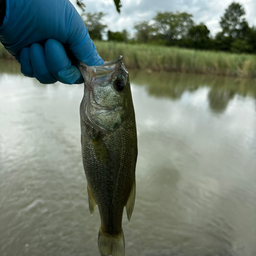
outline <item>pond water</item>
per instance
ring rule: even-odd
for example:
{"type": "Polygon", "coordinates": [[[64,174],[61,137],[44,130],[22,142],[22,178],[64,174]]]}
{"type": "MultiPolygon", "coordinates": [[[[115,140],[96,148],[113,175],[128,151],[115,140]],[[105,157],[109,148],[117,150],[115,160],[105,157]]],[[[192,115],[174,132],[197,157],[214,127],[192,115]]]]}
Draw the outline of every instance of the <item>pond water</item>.
{"type": "MultiPolygon", "coordinates": [[[[137,192],[135,208],[130,223],[124,214],[123,226],[126,243],[126,256],[256,256],[256,81],[197,75],[164,73],[130,72],[137,124],[139,153],[137,167],[137,192]]],[[[49,256],[98,256],[97,236],[100,223],[97,209],[92,217],[88,208],[86,181],[82,165],[80,142],[79,105],[83,95],[83,85],[66,85],[59,83],[51,85],[43,85],[33,79],[26,78],[19,73],[19,67],[12,62],[2,61],[0,65],[0,232],[0,256],[24,255],[49,256]]]]}

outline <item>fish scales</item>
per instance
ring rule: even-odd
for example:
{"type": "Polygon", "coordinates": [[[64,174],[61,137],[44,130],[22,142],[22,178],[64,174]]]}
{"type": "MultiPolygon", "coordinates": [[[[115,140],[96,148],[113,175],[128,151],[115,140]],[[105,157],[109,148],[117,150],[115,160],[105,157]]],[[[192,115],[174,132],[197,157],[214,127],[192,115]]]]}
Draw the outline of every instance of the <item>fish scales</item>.
{"type": "Polygon", "coordinates": [[[85,87],[84,96],[80,106],[82,155],[84,168],[87,179],[88,197],[90,212],[93,213],[95,205],[98,205],[101,219],[101,224],[98,237],[98,245],[100,254],[105,255],[122,256],[125,254],[124,245],[124,238],[122,228],[122,222],[123,210],[126,205],[127,216],[130,221],[134,205],[135,197],[135,171],[137,155],[137,141],[135,117],[130,87],[129,77],[122,61],[122,56],[113,61],[97,67],[89,67],[82,63],[79,67],[85,81],[85,87]]]}

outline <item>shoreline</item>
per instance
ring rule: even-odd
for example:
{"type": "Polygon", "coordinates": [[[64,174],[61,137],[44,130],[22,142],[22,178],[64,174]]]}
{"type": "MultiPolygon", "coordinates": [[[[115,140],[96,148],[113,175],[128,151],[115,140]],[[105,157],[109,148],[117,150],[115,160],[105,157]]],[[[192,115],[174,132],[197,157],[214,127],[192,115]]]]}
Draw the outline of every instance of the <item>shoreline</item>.
{"type": "MultiPolygon", "coordinates": [[[[240,78],[248,78],[252,79],[256,78],[256,55],[244,54],[236,54],[223,52],[203,51],[196,50],[162,46],[154,45],[130,44],[100,41],[95,41],[96,48],[100,56],[105,60],[112,60],[123,54],[125,66],[129,69],[138,70],[142,70],[150,73],[162,71],[168,72],[211,75],[240,78]]],[[[13,58],[4,48],[2,44],[0,44],[0,60],[12,60],[13,58]]]]}

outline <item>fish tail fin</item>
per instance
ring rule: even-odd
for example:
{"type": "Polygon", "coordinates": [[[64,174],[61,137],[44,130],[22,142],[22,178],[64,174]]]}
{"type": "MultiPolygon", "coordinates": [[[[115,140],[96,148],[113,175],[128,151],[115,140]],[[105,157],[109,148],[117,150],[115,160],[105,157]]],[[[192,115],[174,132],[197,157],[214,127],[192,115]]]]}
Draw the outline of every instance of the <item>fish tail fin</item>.
{"type": "Polygon", "coordinates": [[[124,256],[125,254],[125,245],[123,231],[121,231],[121,233],[115,236],[110,235],[102,232],[100,228],[98,238],[98,245],[99,251],[101,255],[102,256],[112,255],[113,256],[124,256]]]}

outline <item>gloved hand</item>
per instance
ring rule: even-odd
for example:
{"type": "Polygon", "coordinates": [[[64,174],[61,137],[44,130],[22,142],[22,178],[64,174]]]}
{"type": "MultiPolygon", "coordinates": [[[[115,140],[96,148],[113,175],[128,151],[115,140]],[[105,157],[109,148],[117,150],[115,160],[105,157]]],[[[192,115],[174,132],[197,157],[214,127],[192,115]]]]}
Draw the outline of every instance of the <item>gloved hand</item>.
{"type": "Polygon", "coordinates": [[[42,83],[52,83],[59,81],[69,84],[77,83],[81,83],[83,80],[79,71],[75,65],[74,66],[67,54],[70,53],[77,59],[89,65],[102,65],[104,62],[98,54],[85,26],[80,16],[71,3],[67,0],[6,0],[6,15],[0,30],[0,41],[5,47],[21,64],[21,71],[24,75],[37,78],[42,83]]]}

